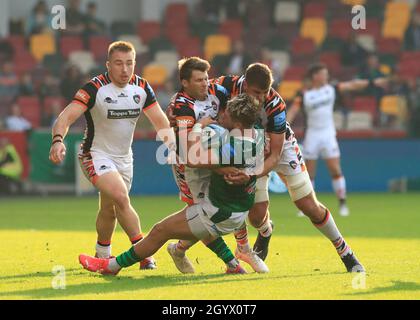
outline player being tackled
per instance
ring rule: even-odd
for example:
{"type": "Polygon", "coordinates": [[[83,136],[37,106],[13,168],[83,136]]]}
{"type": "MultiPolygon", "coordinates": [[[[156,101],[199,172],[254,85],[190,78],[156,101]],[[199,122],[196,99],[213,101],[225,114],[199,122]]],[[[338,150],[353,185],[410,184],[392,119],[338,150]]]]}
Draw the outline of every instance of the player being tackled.
{"type": "MultiPolygon", "coordinates": [[[[115,275],[122,269],[130,266],[153,254],[158,250],[170,239],[185,239],[194,243],[200,240],[206,240],[218,255],[228,265],[236,260],[221,237],[242,228],[255,199],[256,173],[261,169],[257,166],[264,164],[264,131],[253,129],[260,112],[259,103],[253,98],[246,95],[239,95],[229,102],[224,112],[220,114],[219,123],[230,132],[214,124],[214,120],[207,118],[201,119],[192,129],[189,143],[195,145],[194,157],[189,156],[187,160],[190,167],[209,167],[209,163],[217,167],[225,165],[237,167],[245,171],[251,177],[245,185],[234,185],[226,182],[225,177],[212,171],[210,181],[209,190],[202,202],[191,206],[169,216],[156,224],[145,238],[131,247],[132,248],[115,258],[103,259],[81,254],[78,259],[84,268],[92,272],[115,275]],[[212,128],[203,128],[210,124],[212,128]]],[[[192,264],[183,269],[187,271],[192,264]]],[[[193,267],[189,271],[193,272],[193,267]]]]}

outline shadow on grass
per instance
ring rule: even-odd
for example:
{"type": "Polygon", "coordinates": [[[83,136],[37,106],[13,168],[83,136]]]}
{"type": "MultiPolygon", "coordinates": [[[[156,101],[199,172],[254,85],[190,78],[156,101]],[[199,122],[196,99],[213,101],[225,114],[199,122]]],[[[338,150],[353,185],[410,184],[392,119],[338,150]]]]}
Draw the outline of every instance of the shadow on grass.
{"type": "MultiPolygon", "coordinates": [[[[28,279],[40,277],[53,277],[54,275],[51,271],[49,272],[38,272],[26,274],[22,274],[6,276],[0,276],[0,281],[5,280],[16,280],[28,278],[28,279]]],[[[64,271],[68,272],[79,271],[82,269],[78,268],[72,268],[71,269],[67,269],[64,271]]]]}
{"type": "Polygon", "coordinates": [[[352,295],[361,296],[375,294],[386,293],[400,291],[419,291],[420,293],[420,283],[410,282],[398,281],[394,281],[393,280],[392,285],[385,287],[381,287],[375,288],[371,290],[360,290],[357,292],[346,294],[348,296],[352,295]]]}
{"type": "MultiPolygon", "coordinates": [[[[29,299],[46,299],[50,298],[55,299],[64,299],[78,295],[93,295],[91,299],[94,299],[94,295],[111,293],[116,294],[120,292],[136,291],[144,289],[161,288],[164,290],[165,287],[172,288],[178,286],[185,286],[205,284],[223,283],[229,287],[229,283],[236,283],[245,281],[249,283],[253,281],[269,280],[273,281],[281,279],[296,278],[337,274],[342,274],[339,272],[334,273],[315,273],[300,275],[270,276],[253,273],[242,275],[211,274],[207,275],[149,275],[142,278],[134,278],[130,276],[119,276],[115,277],[109,276],[102,276],[98,274],[90,274],[91,277],[98,277],[103,279],[104,283],[88,283],[73,285],[67,285],[65,289],[61,290],[56,290],[50,287],[36,289],[0,292],[0,297],[23,296],[29,299]]],[[[81,274],[75,270],[81,269],[74,269],[73,277],[81,274]]],[[[22,278],[31,276],[31,274],[17,276],[22,278]]],[[[51,276],[51,273],[43,273],[43,276],[51,276]]],[[[144,298],[153,298],[147,296],[144,298]]]]}

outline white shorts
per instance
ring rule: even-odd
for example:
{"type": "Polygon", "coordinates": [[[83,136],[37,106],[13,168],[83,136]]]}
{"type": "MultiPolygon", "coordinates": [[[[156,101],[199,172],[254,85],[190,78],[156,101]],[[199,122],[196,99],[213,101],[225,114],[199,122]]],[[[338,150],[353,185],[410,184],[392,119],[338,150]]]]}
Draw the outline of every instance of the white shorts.
{"type": "Polygon", "coordinates": [[[118,158],[103,154],[95,152],[91,152],[86,154],[78,154],[79,161],[82,171],[88,180],[95,186],[98,177],[106,173],[111,172],[118,172],[121,176],[126,185],[128,191],[130,191],[132,183],[133,173],[133,159],[131,155],[123,158],[118,158]]]}
{"type": "Polygon", "coordinates": [[[303,150],[304,158],[308,160],[316,160],[320,157],[323,159],[340,158],[340,151],[338,143],[336,137],[335,133],[331,134],[332,133],[324,134],[319,132],[307,131],[303,143],[303,150]]]}
{"type": "Polygon", "coordinates": [[[203,200],[204,197],[207,193],[210,181],[211,171],[207,169],[195,168],[190,168],[184,165],[180,164],[172,165],[172,169],[175,181],[179,189],[180,199],[187,204],[190,205],[196,204],[203,200]]]}
{"type": "Polygon", "coordinates": [[[207,197],[199,203],[191,206],[186,209],[186,215],[188,224],[195,237],[200,240],[208,238],[209,236],[218,237],[232,233],[241,228],[245,222],[249,211],[241,212],[226,212],[212,205],[209,199],[207,197]]]}

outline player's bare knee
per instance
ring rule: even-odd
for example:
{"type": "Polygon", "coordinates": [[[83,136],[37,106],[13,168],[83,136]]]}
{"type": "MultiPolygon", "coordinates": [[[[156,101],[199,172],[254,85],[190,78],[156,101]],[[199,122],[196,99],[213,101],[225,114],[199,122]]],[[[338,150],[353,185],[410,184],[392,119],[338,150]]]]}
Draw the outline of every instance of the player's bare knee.
{"type": "Polygon", "coordinates": [[[257,227],[258,227],[263,223],[268,211],[269,202],[268,201],[264,201],[264,202],[255,203],[253,207],[251,209],[248,216],[249,221],[252,226],[257,227]]]}
{"type": "Polygon", "coordinates": [[[128,195],[127,192],[123,191],[119,191],[121,192],[118,192],[113,195],[113,199],[115,203],[115,205],[119,208],[124,211],[126,209],[130,206],[130,200],[128,195]]]}

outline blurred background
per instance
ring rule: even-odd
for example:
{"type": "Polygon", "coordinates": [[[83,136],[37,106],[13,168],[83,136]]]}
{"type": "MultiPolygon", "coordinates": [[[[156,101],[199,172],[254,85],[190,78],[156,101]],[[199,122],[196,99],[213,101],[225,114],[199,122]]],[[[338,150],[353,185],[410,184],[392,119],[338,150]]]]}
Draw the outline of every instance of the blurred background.
{"type": "MultiPolygon", "coordinates": [[[[242,74],[249,63],[259,61],[271,66],[275,80],[274,86],[288,104],[304,85],[306,67],[319,60],[328,66],[332,81],[343,81],[359,78],[391,77],[393,81],[387,90],[372,89],[341,97],[334,114],[342,155],[342,164],[349,192],[382,191],[404,192],[408,190],[420,190],[420,6],[416,1],[352,0],[308,0],[290,1],[268,0],[132,0],[70,1],[0,0],[0,195],[81,193],[93,191],[78,170],[75,157],[77,147],[82,139],[85,123],[83,117],[74,125],[66,140],[68,151],[65,163],[55,167],[48,161],[51,125],[79,88],[93,76],[105,71],[107,46],[116,39],[132,41],[137,51],[137,73],[147,79],[154,89],[161,107],[165,110],[171,96],[178,90],[177,61],[184,56],[200,56],[212,62],[211,77],[226,74],[242,74]],[[366,30],[352,30],[352,6],[362,4],[366,11],[366,30]],[[56,4],[66,7],[66,30],[53,30],[50,25],[55,15],[51,10],[56,4]]],[[[142,116],[138,123],[133,147],[136,164],[132,194],[175,194],[177,190],[169,167],[157,165],[155,155],[157,144],[151,124],[142,116]]],[[[325,166],[320,162],[316,184],[317,191],[331,191],[330,180],[325,166]]],[[[303,136],[304,120],[301,115],[292,126],[299,139],[303,136]]]]}

